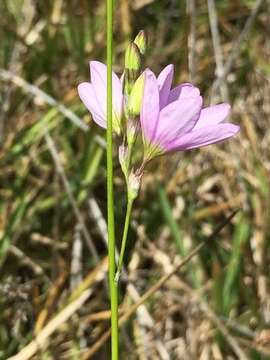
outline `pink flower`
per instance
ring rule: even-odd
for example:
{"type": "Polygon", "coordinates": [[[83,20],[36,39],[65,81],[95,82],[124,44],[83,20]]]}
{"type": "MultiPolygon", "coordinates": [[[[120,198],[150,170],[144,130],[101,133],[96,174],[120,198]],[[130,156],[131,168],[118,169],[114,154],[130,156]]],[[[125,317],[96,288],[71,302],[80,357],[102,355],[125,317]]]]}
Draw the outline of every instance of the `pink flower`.
{"type": "Polygon", "coordinates": [[[157,79],[152,70],[146,69],[144,73],[145,74],[144,93],[140,117],[141,126],[145,151],[145,160],[149,160],[154,157],[168,152],[188,150],[219,142],[231,137],[239,131],[239,126],[229,123],[222,123],[230,111],[230,105],[225,103],[203,108],[203,101],[199,89],[188,83],[181,84],[172,89],[171,88],[174,70],[172,65],[168,65],[160,74],[157,79]]]}
{"type": "MultiPolygon", "coordinates": [[[[106,86],[107,82],[107,70],[106,65],[100,62],[96,61],[90,61],[90,70],[91,82],[85,82],[81,83],[78,87],[78,92],[81,99],[85,105],[92,115],[94,121],[100,126],[104,128],[108,127],[107,126],[106,113],[107,104],[106,106],[107,92],[106,86]]],[[[121,125],[121,121],[123,113],[123,103],[122,84],[120,80],[114,72],[112,76],[113,78],[113,130],[118,134],[120,134],[121,125]]]]}

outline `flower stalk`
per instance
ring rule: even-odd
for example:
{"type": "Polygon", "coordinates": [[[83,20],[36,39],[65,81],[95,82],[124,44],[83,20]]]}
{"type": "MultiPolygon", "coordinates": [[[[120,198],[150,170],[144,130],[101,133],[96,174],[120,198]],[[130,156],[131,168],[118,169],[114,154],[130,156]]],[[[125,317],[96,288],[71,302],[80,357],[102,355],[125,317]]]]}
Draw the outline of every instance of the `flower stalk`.
{"type": "Polygon", "coordinates": [[[135,200],[138,196],[140,188],[142,174],[136,173],[138,172],[134,173],[132,170],[128,170],[129,173],[127,179],[127,206],[124,227],[123,234],[121,244],[121,248],[118,263],[117,270],[115,278],[115,282],[118,282],[121,272],[123,264],[124,257],[128,232],[132,211],[133,204],[135,200]]]}
{"type": "Polygon", "coordinates": [[[117,284],[121,273],[124,257],[126,245],[127,238],[130,221],[134,199],[128,199],[126,212],[125,221],[122,239],[121,246],[121,248],[118,262],[117,271],[115,277],[115,281],[117,284]]]}
{"type": "Polygon", "coordinates": [[[112,87],[113,78],[112,69],[113,35],[113,0],[107,0],[107,105],[106,103],[107,111],[107,131],[106,135],[107,141],[107,210],[108,232],[109,271],[109,283],[110,291],[111,313],[111,327],[112,331],[111,338],[111,360],[119,360],[118,339],[118,284],[114,281],[115,275],[115,241],[114,218],[114,202],[113,179],[113,141],[112,137],[113,129],[113,113],[112,104],[113,100],[112,87]]]}

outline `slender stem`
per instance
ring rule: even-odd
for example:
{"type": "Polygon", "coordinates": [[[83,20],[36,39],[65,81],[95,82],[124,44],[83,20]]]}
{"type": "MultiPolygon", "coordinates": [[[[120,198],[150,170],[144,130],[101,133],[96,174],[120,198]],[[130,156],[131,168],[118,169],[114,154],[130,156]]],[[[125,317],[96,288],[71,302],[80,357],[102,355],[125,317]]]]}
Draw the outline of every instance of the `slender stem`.
{"type": "Polygon", "coordinates": [[[115,282],[119,282],[118,281],[121,271],[123,263],[124,256],[126,245],[127,238],[130,221],[130,220],[134,199],[128,199],[127,206],[125,221],[123,234],[122,238],[121,247],[118,264],[117,270],[115,278],[115,282]]]}
{"type": "Polygon", "coordinates": [[[118,306],[118,284],[114,281],[115,273],[115,242],[114,219],[114,205],[113,182],[113,151],[112,128],[112,63],[113,41],[113,0],[107,0],[107,206],[108,228],[109,256],[109,278],[110,290],[111,312],[111,326],[112,330],[111,339],[111,360],[118,360],[118,306]]]}

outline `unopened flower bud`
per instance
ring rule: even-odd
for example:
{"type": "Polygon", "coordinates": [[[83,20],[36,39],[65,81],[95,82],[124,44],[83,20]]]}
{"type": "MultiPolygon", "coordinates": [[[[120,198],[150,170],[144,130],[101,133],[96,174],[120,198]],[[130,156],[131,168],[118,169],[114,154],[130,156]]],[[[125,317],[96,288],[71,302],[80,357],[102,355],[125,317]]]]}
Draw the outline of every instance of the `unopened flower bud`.
{"type": "Polygon", "coordinates": [[[140,114],[143,96],[144,88],[145,75],[141,74],[139,78],[136,81],[133,87],[132,88],[128,102],[127,109],[128,115],[132,120],[132,118],[136,118],[140,114]]]}
{"type": "Polygon", "coordinates": [[[141,66],[141,58],[140,51],[138,47],[135,43],[130,43],[127,48],[125,54],[125,69],[136,71],[139,71],[141,66]]]}
{"type": "Polygon", "coordinates": [[[132,43],[130,43],[126,50],[125,55],[125,83],[124,81],[125,87],[124,85],[125,93],[126,95],[130,95],[130,93],[135,82],[139,74],[141,67],[141,55],[139,50],[136,44],[132,43]]]}
{"type": "Polygon", "coordinates": [[[134,41],[134,42],[137,46],[138,47],[141,54],[144,55],[146,51],[147,45],[147,38],[146,34],[144,30],[141,30],[136,37],[134,41]]]}

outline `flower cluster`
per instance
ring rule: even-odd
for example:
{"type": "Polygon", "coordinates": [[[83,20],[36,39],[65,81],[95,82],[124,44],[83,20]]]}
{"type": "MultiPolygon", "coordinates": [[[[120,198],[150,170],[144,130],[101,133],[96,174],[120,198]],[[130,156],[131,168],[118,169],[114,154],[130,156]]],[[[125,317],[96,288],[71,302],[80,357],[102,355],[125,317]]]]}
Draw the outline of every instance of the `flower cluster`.
{"type": "MultiPolygon", "coordinates": [[[[137,188],[133,196],[137,195],[138,184],[134,184],[134,174],[138,174],[137,178],[141,176],[145,164],[155,157],[167,153],[188,150],[220,142],[235,135],[239,130],[238,126],[224,121],[230,112],[230,105],[224,103],[207,107],[203,107],[203,100],[198,88],[189,83],[184,83],[172,88],[174,69],[173,65],[167,65],[157,77],[150,69],[141,70],[142,59],[146,49],[146,37],[142,30],[127,48],[125,56],[125,69],[121,79],[113,72],[113,97],[112,101],[113,113],[113,131],[122,138],[122,144],[119,149],[119,159],[126,178],[130,194],[132,193],[132,188],[137,188]],[[138,135],[142,136],[144,154],[140,171],[133,172],[132,165],[132,151],[138,135]]],[[[90,72],[91,82],[81,83],[78,87],[79,96],[92,115],[93,119],[99,126],[106,128],[106,65],[96,61],[90,61],[90,72]]]]}

